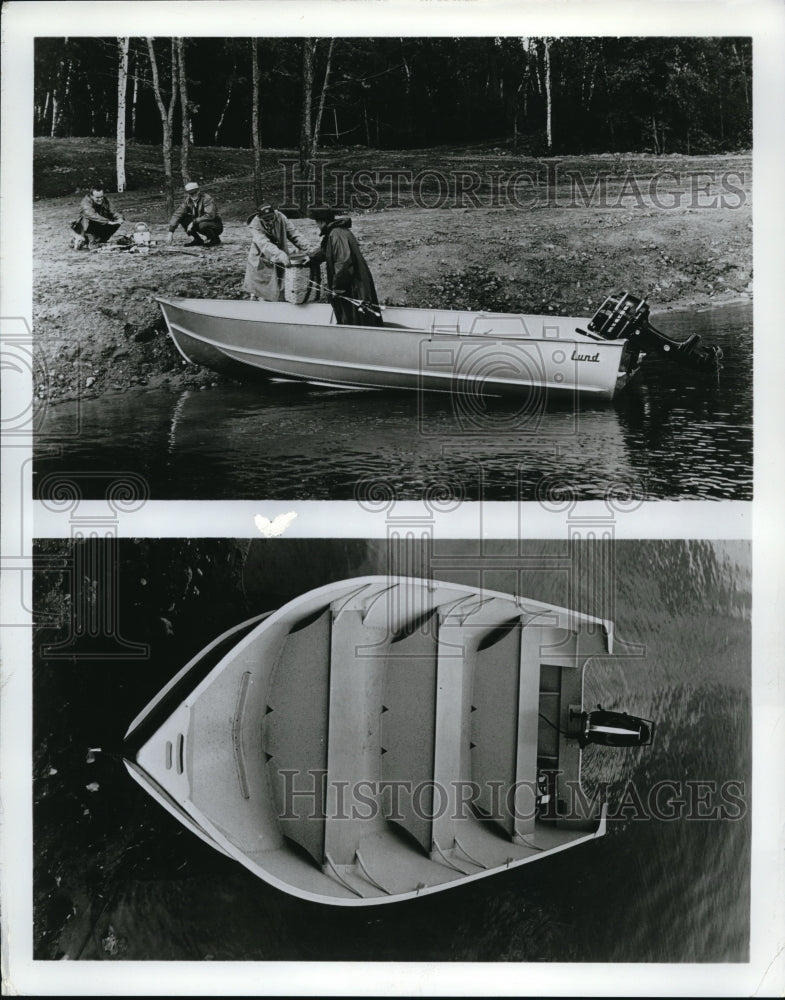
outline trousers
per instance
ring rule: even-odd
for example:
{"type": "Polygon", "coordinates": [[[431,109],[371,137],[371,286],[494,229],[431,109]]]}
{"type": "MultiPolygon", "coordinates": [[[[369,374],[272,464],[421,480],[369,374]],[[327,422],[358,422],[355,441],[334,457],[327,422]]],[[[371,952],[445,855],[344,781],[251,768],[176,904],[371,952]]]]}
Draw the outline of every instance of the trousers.
{"type": "Polygon", "coordinates": [[[191,233],[195,238],[203,238],[207,240],[215,240],[223,231],[223,226],[222,222],[219,218],[197,221],[192,217],[187,215],[182,218],[179,224],[187,231],[189,226],[194,223],[191,233]]]}

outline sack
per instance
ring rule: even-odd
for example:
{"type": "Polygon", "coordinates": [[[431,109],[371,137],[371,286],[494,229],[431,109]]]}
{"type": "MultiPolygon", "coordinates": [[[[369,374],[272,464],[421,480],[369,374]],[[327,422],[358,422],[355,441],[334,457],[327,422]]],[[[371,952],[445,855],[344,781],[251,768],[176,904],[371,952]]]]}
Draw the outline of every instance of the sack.
{"type": "Polygon", "coordinates": [[[284,300],[294,304],[301,304],[318,301],[319,293],[318,267],[314,267],[307,262],[307,257],[305,263],[300,263],[297,256],[291,256],[290,261],[290,266],[284,269],[284,300]],[[317,272],[315,281],[313,275],[314,271],[317,272]]]}

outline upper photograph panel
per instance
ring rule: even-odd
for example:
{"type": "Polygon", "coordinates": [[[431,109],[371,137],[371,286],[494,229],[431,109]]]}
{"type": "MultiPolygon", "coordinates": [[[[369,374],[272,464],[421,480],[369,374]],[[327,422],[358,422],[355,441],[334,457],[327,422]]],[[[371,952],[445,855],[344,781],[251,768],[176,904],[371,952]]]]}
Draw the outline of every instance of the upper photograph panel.
{"type": "Polygon", "coordinates": [[[36,428],[34,497],[58,497],[66,482],[86,498],[104,497],[120,479],[145,498],[351,500],[383,487],[398,500],[419,500],[435,489],[458,499],[528,501],[567,487],[578,500],[601,499],[620,489],[641,500],[752,499],[752,43],[745,37],[101,38],[37,38],[34,89],[34,318],[36,428]]]}

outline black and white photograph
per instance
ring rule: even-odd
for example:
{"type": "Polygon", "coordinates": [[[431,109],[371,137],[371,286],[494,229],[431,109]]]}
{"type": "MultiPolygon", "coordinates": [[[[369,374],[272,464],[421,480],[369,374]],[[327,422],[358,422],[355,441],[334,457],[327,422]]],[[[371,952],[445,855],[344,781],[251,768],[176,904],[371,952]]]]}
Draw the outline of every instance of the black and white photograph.
{"type": "Polygon", "coordinates": [[[619,481],[640,499],[750,499],[752,495],[752,167],[753,77],[752,38],[734,37],[36,37],[33,143],[33,321],[37,353],[34,496],[45,500],[74,478],[83,496],[98,496],[117,469],[137,473],[151,499],[249,499],[350,500],[380,474],[394,481],[397,499],[418,501],[432,480],[455,484],[467,500],[536,500],[545,481],[567,479],[584,499],[601,499],[619,481]]]}
{"type": "Polygon", "coordinates": [[[51,960],[207,960],[740,963],[749,960],[751,787],[750,550],[747,542],[619,541],[544,542],[392,539],[387,540],[205,539],[42,540],[36,544],[33,718],[34,955],[51,960]]]}
{"type": "Polygon", "coordinates": [[[785,133],[785,9],[780,0],[515,0],[228,0],[123,2],[5,0],[2,19],[0,297],[2,572],[0,576],[0,978],[8,995],[781,996],[785,991],[785,736],[782,497],[785,493],[782,305],[785,133]]]}

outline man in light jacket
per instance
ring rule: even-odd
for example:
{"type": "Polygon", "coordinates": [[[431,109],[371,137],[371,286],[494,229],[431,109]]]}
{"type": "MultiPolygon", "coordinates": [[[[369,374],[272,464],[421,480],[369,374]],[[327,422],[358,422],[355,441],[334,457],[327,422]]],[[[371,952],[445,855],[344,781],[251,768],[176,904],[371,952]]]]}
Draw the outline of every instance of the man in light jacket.
{"type": "Polygon", "coordinates": [[[184,200],[169,221],[168,243],[172,243],[175,230],[180,224],[193,239],[186,246],[203,246],[212,247],[221,245],[220,235],[223,230],[222,221],[218,213],[216,204],[212,196],[201,191],[197,183],[189,182],[184,187],[185,195],[184,200]]]}
{"type": "Polygon", "coordinates": [[[289,244],[306,253],[310,253],[311,249],[298,231],[285,215],[268,203],[258,207],[257,213],[249,218],[247,223],[252,240],[248,255],[244,280],[244,288],[252,298],[268,301],[284,301],[284,281],[285,269],[289,263],[289,244]]]}

